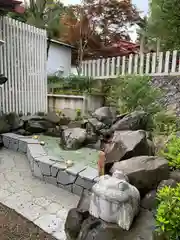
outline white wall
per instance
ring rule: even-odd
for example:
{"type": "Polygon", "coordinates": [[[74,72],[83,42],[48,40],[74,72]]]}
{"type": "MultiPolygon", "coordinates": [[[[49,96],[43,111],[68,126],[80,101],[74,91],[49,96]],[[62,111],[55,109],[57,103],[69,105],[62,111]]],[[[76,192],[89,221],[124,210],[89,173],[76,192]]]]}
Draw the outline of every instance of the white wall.
{"type": "Polygon", "coordinates": [[[60,44],[51,42],[49,52],[47,65],[47,69],[48,75],[52,75],[53,74],[59,70],[63,71],[63,76],[68,76],[71,72],[71,48],[60,44]]]}

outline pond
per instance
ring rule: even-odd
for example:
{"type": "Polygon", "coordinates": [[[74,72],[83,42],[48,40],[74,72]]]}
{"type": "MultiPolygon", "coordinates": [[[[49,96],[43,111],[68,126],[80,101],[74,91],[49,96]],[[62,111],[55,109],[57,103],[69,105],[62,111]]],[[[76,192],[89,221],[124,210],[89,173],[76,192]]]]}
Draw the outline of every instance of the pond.
{"type": "Polygon", "coordinates": [[[94,168],[97,168],[97,163],[98,159],[99,151],[94,149],[88,148],[85,147],[77,150],[65,150],[61,148],[59,144],[60,140],[61,139],[53,137],[41,135],[38,137],[39,141],[44,141],[45,143],[44,147],[49,156],[55,157],[62,161],[72,160],[74,164],[79,163],[90,166],[94,168]]]}

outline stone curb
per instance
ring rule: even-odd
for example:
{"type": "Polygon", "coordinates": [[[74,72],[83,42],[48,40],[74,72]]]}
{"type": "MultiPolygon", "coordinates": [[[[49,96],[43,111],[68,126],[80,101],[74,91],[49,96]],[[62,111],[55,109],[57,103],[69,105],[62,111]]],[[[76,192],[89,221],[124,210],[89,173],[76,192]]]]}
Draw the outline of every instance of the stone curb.
{"type": "Polygon", "coordinates": [[[79,164],[74,165],[71,167],[67,168],[65,162],[58,162],[56,157],[53,162],[53,157],[48,155],[44,149],[37,140],[33,139],[30,137],[23,136],[12,133],[4,133],[6,134],[1,134],[1,136],[4,147],[16,151],[26,154],[29,164],[31,169],[32,175],[44,181],[62,188],[75,194],[80,196],[83,191],[86,190],[90,191],[92,187],[96,182],[98,175],[98,171],[95,169],[88,166],[84,166],[79,164]]]}

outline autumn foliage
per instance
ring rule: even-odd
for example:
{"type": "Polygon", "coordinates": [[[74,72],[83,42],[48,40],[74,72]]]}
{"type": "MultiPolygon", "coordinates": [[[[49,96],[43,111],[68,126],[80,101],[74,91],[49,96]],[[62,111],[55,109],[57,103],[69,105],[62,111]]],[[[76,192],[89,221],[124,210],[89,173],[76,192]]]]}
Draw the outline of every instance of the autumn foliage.
{"type": "Polygon", "coordinates": [[[129,42],[130,38],[128,32],[128,27],[136,23],[139,19],[139,15],[137,11],[134,7],[129,0],[110,0],[85,0],[83,5],[81,7],[80,5],[70,6],[68,12],[62,16],[61,21],[66,27],[64,32],[58,37],[62,40],[77,47],[81,38],[84,47],[83,51],[83,59],[92,58],[105,57],[119,55],[127,55],[133,53],[137,50],[138,46],[129,42]]]}

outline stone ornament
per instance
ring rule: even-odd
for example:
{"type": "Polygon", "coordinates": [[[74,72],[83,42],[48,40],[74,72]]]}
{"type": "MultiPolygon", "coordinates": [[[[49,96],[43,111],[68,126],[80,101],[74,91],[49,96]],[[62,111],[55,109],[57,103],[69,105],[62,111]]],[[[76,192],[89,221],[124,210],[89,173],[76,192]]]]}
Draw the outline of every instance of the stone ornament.
{"type": "Polygon", "coordinates": [[[92,187],[92,192],[89,211],[91,215],[97,218],[100,218],[106,222],[118,224],[121,228],[125,230],[129,230],[133,222],[134,217],[139,214],[140,202],[140,194],[136,187],[133,186],[127,182],[127,177],[120,171],[115,171],[112,177],[108,175],[106,175],[99,177],[99,181],[92,187]]]}

